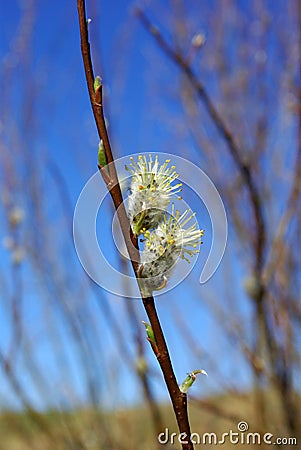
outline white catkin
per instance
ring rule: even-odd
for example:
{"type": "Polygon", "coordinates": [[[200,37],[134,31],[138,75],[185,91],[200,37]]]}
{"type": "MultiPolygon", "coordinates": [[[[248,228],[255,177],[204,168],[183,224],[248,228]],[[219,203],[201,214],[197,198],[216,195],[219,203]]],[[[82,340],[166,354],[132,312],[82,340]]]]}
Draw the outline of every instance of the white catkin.
{"type": "Polygon", "coordinates": [[[143,235],[144,247],[141,253],[141,261],[138,272],[140,285],[146,295],[150,295],[152,291],[162,289],[166,284],[178,259],[182,258],[189,262],[191,257],[199,251],[199,246],[202,242],[203,230],[199,229],[197,223],[194,219],[195,214],[188,210],[181,214],[172,204],[171,213],[166,212],[172,197],[181,190],[182,183],[172,184],[178,177],[174,166],[169,167],[169,159],[160,166],[157,155],[154,160],[150,154],[148,158],[140,155],[136,163],[132,157],[127,169],[132,175],[128,205],[128,214],[133,232],[137,235],[143,235]],[[188,222],[193,224],[187,227],[188,222]]]}

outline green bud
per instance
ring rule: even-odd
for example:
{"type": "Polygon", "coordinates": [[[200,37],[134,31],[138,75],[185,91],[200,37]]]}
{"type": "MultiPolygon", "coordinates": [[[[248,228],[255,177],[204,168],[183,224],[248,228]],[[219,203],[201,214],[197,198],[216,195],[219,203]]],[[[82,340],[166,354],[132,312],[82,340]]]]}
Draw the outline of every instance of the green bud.
{"type": "Polygon", "coordinates": [[[196,379],[196,375],[199,374],[203,374],[207,376],[208,376],[207,372],[204,370],[195,370],[194,372],[188,373],[186,378],[183,382],[179,387],[179,388],[181,392],[186,394],[188,390],[192,385],[196,379]]]}
{"type": "Polygon", "coordinates": [[[149,341],[154,345],[156,346],[156,342],[153,330],[150,324],[144,321],[142,321],[145,327],[147,336],[149,341]]]}
{"type": "Polygon", "coordinates": [[[102,139],[99,143],[98,148],[98,164],[103,167],[107,165],[106,157],[104,148],[102,139]]]}
{"type": "Polygon", "coordinates": [[[101,77],[99,76],[97,76],[94,81],[94,91],[96,92],[99,87],[100,87],[102,83],[101,82],[101,77]]]}

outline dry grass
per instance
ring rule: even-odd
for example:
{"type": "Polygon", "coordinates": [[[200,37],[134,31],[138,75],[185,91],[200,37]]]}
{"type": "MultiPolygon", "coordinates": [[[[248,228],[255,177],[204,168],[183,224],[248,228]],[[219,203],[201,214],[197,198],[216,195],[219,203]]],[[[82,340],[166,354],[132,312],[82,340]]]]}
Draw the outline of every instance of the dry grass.
{"type": "MultiPolygon", "coordinates": [[[[70,412],[52,411],[43,414],[3,412],[0,417],[0,450],[54,450],[72,449],[81,450],[133,450],[137,449],[152,450],[157,448],[157,441],[152,428],[152,423],[149,411],[142,407],[127,409],[120,409],[114,412],[101,412],[90,409],[84,409],[70,412]]],[[[236,432],[238,421],[246,421],[249,425],[249,432],[269,432],[276,436],[289,436],[278,409],[276,398],[270,394],[265,394],[267,412],[271,419],[263,430],[254,409],[254,394],[242,394],[235,396],[231,394],[225,394],[199,402],[192,398],[190,402],[190,415],[192,427],[192,431],[202,436],[203,433],[217,433],[218,440],[223,433],[231,431],[236,432]]],[[[169,433],[176,432],[176,425],[171,408],[162,404],[161,409],[165,425],[169,429],[169,433]]],[[[244,449],[246,445],[233,445],[228,441],[224,446],[229,448],[244,449]]],[[[206,445],[196,445],[196,448],[208,449],[222,446],[206,445]]],[[[180,448],[176,440],[174,445],[161,447],[166,449],[171,448],[175,449],[180,448]]],[[[247,448],[260,448],[255,445],[247,445],[247,448]]],[[[293,446],[285,446],[285,448],[293,448],[293,446]]]]}

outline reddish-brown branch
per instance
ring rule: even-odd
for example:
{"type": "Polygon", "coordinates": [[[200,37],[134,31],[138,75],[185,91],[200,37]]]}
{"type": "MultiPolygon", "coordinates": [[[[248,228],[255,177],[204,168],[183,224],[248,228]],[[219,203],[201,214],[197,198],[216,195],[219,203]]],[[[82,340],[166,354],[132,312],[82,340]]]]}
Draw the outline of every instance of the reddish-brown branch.
{"type": "MultiPolygon", "coordinates": [[[[104,169],[99,167],[101,173],[111,195],[118,217],[121,229],[129,255],[136,277],[138,268],[139,255],[137,238],[133,234],[128,220],[118,179],[103,113],[102,92],[102,86],[98,87],[95,92],[94,85],[94,74],[89,43],[86,13],[84,0],[78,0],[78,13],[80,30],[81,48],[87,84],[92,108],[96,125],[100,139],[102,139],[106,158],[109,169],[109,177],[104,174],[104,169]]],[[[144,298],[141,296],[148,318],[153,329],[158,349],[157,358],[164,377],[174,410],[179,430],[183,439],[182,450],[193,450],[193,445],[190,439],[190,428],[187,409],[187,396],[180,391],[173,369],[167,346],[157,313],[153,297],[144,298]]]]}
{"type": "Polygon", "coordinates": [[[107,185],[116,209],[128,252],[130,256],[135,272],[137,269],[137,263],[134,263],[138,260],[137,253],[137,240],[131,232],[123,202],[122,194],[118,180],[110,143],[108,135],[103,112],[102,95],[102,86],[99,86],[95,92],[94,85],[94,74],[91,56],[88,33],[88,29],[85,6],[85,1],[78,1],[78,10],[81,44],[81,48],[86,78],[90,99],[95,121],[99,136],[103,143],[106,158],[109,170],[109,180],[101,169],[100,172],[107,185]]]}

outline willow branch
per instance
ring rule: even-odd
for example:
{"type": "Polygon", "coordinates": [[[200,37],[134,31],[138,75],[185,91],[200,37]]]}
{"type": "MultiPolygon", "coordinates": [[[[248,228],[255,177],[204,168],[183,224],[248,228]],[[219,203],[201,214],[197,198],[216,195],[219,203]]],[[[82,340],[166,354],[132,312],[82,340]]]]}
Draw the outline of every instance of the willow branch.
{"type": "MultiPolygon", "coordinates": [[[[106,159],[109,167],[109,171],[105,173],[105,168],[98,167],[111,195],[118,217],[121,229],[136,278],[138,278],[137,274],[139,262],[139,254],[137,237],[132,232],[124,205],[111,147],[103,114],[102,85],[94,90],[94,74],[91,56],[85,5],[85,0],[78,0],[78,12],[80,31],[81,49],[89,95],[95,121],[99,136],[103,143],[106,159]]],[[[161,369],[171,399],[179,430],[183,439],[182,450],[193,450],[193,445],[190,439],[190,428],[187,409],[187,396],[180,391],[173,369],[169,353],[156,309],[154,298],[151,296],[144,299],[141,293],[141,296],[145,310],[153,330],[157,345],[158,350],[156,356],[161,369]]]]}

